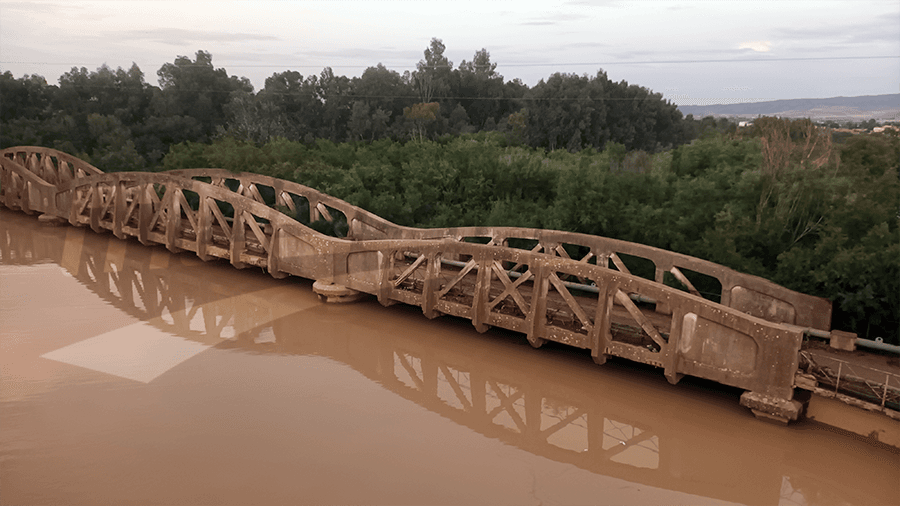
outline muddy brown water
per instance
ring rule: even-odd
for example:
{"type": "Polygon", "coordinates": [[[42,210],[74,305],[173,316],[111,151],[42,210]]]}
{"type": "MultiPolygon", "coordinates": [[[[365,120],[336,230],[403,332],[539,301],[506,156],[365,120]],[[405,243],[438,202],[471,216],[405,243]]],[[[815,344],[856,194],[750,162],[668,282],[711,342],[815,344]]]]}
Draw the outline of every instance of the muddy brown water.
{"type": "Polygon", "coordinates": [[[44,226],[34,218],[2,209],[0,219],[0,504],[545,504],[674,504],[871,505],[900,503],[900,453],[810,421],[782,427],[759,421],[737,403],[740,392],[690,378],[672,387],[658,370],[614,360],[597,367],[586,353],[559,346],[531,349],[522,335],[493,331],[479,335],[467,321],[450,318],[426,319],[418,309],[396,305],[385,309],[373,300],[347,305],[324,305],[314,295],[308,280],[275,280],[256,269],[237,270],[222,262],[204,263],[189,254],[178,254],[78,228],[44,226]]]}

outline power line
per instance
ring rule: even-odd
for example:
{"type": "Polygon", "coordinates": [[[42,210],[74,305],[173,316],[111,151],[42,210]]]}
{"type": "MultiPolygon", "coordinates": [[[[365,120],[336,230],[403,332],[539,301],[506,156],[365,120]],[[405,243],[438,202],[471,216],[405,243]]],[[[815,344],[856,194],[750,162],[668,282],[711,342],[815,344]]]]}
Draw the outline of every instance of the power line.
{"type": "MultiPolygon", "coordinates": [[[[654,60],[616,60],[596,62],[549,62],[527,63],[496,63],[497,67],[513,68],[518,67],[575,66],[627,65],[650,64],[693,64],[716,63],[741,63],[748,62],[755,63],[797,61],[871,60],[900,59],[900,55],[872,55],[868,56],[832,56],[810,57],[758,58],[710,59],[654,60]]],[[[81,66],[94,65],[101,66],[107,63],[94,63],[18,61],[0,61],[0,64],[17,64],[59,66],[81,66]]],[[[377,68],[372,65],[312,65],[299,64],[288,66],[295,68],[377,68]]],[[[277,68],[286,67],[285,63],[271,64],[242,64],[228,63],[228,67],[247,68],[277,68]]],[[[419,66],[415,64],[408,65],[381,65],[388,69],[428,68],[432,69],[443,68],[453,68],[449,66],[419,66]]],[[[179,65],[183,67],[192,66],[207,66],[203,64],[197,64],[192,63],[179,65]]]]}

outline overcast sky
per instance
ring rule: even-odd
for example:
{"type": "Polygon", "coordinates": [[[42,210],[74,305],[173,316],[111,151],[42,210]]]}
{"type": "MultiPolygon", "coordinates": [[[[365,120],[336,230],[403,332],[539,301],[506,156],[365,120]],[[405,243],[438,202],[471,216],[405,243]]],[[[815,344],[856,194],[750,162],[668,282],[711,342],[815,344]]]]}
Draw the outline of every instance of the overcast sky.
{"type": "Polygon", "coordinates": [[[285,70],[297,70],[305,76],[330,65],[337,74],[355,76],[378,62],[401,73],[414,68],[433,36],[444,40],[446,55],[455,65],[485,47],[505,79],[520,78],[530,86],[556,72],[595,74],[602,67],[611,79],[645,86],[682,105],[782,99],[886,94],[900,92],[900,3],[896,0],[810,1],[792,0],[623,1],[611,0],[349,1],[198,1],[194,0],[24,1],[0,0],[0,71],[11,71],[14,75],[39,74],[55,85],[60,75],[75,66],[93,70],[105,63],[112,68],[139,65],[149,83],[157,85],[156,70],[180,55],[193,57],[198,49],[210,51],[215,67],[224,67],[230,75],[246,76],[260,90],[266,77],[285,70]]]}

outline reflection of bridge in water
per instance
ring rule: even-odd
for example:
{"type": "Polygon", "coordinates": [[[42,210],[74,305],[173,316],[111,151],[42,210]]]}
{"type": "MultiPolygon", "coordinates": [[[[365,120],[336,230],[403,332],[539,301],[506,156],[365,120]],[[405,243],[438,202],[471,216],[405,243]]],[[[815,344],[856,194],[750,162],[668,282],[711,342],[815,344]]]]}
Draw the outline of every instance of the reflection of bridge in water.
{"type": "MultiPolygon", "coordinates": [[[[474,431],[543,457],[600,474],[664,489],[744,503],[797,504],[823,500],[859,502],[867,486],[838,467],[819,465],[829,460],[826,449],[806,443],[808,434],[792,432],[791,443],[784,445],[779,427],[755,427],[753,435],[717,422],[708,410],[715,409],[689,390],[663,388],[651,373],[630,371],[620,363],[613,364],[592,383],[571,380],[593,364],[565,356],[566,369],[549,367],[538,376],[521,367],[531,352],[505,339],[478,340],[477,346],[463,346],[438,339],[423,339],[431,323],[410,326],[411,316],[402,310],[378,325],[386,327],[376,339],[362,324],[348,324],[342,316],[349,308],[315,305],[288,316],[261,297],[258,305],[235,302],[235,286],[215,281],[213,263],[200,270],[193,259],[71,228],[39,228],[15,217],[0,224],[0,255],[6,264],[33,264],[45,259],[58,263],[87,288],[118,309],[165,332],[222,348],[267,353],[324,356],[345,364],[393,392],[474,431]],[[660,407],[677,404],[681,415],[660,413],[660,407]],[[320,326],[309,330],[311,319],[320,326]]],[[[266,293],[272,289],[267,280],[247,276],[243,289],[250,295],[266,293]]],[[[891,480],[875,473],[871,480],[891,480]]],[[[558,362],[558,353],[543,358],[558,362]]],[[[366,304],[358,309],[372,311],[366,304]]]]}
{"type": "Polygon", "coordinates": [[[676,383],[685,375],[700,377],[745,390],[740,400],[757,414],[785,421],[798,418],[802,405],[793,398],[802,337],[807,329],[829,330],[831,306],[826,300],[794,292],[760,278],[739,273],[710,262],[638,244],[557,231],[493,227],[422,230],[397,226],[352,205],[298,184],[254,174],[201,169],[163,173],[104,173],[76,158],[47,148],[22,147],[5,149],[0,157],[0,201],[8,207],[112,233],[119,238],[133,237],[145,244],[164,244],[171,252],[192,251],[204,260],[224,258],[236,267],[259,266],[277,278],[292,275],[327,283],[322,293],[362,292],[375,295],[384,306],[399,302],[420,307],[429,319],[444,314],[469,319],[480,332],[496,326],[525,334],[535,348],[551,340],[587,350],[598,364],[612,355],[663,369],[669,382],[676,383]],[[346,229],[345,238],[327,237],[306,225],[327,221],[332,229],[346,229]]]}

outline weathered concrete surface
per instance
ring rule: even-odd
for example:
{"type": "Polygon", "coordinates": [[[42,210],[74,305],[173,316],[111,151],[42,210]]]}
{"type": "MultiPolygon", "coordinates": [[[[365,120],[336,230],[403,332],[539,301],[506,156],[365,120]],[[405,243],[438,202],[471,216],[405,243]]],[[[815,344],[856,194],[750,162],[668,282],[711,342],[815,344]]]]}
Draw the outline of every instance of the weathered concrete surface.
{"type": "Polygon", "coordinates": [[[784,423],[798,419],[802,410],[802,404],[795,400],[788,400],[769,397],[753,392],[745,392],[741,397],[740,401],[741,405],[750,408],[757,416],[784,423]]]}
{"type": "Polygon", "coordinates": [[[831,331],[830,345],[832,348],[845,351],[854,351],[856,347],[857,334],[853,333],[836,330],[831,331]]]}
{"type": "Polygon", "coordinates": [[[319,296],[321,300],[331,303],[347,303],[359,301],[367,295],[358,291],[350,289],[344,286],[332,283],[325,283],[317,280],[312,287],[313,291],[319,296]]]}

